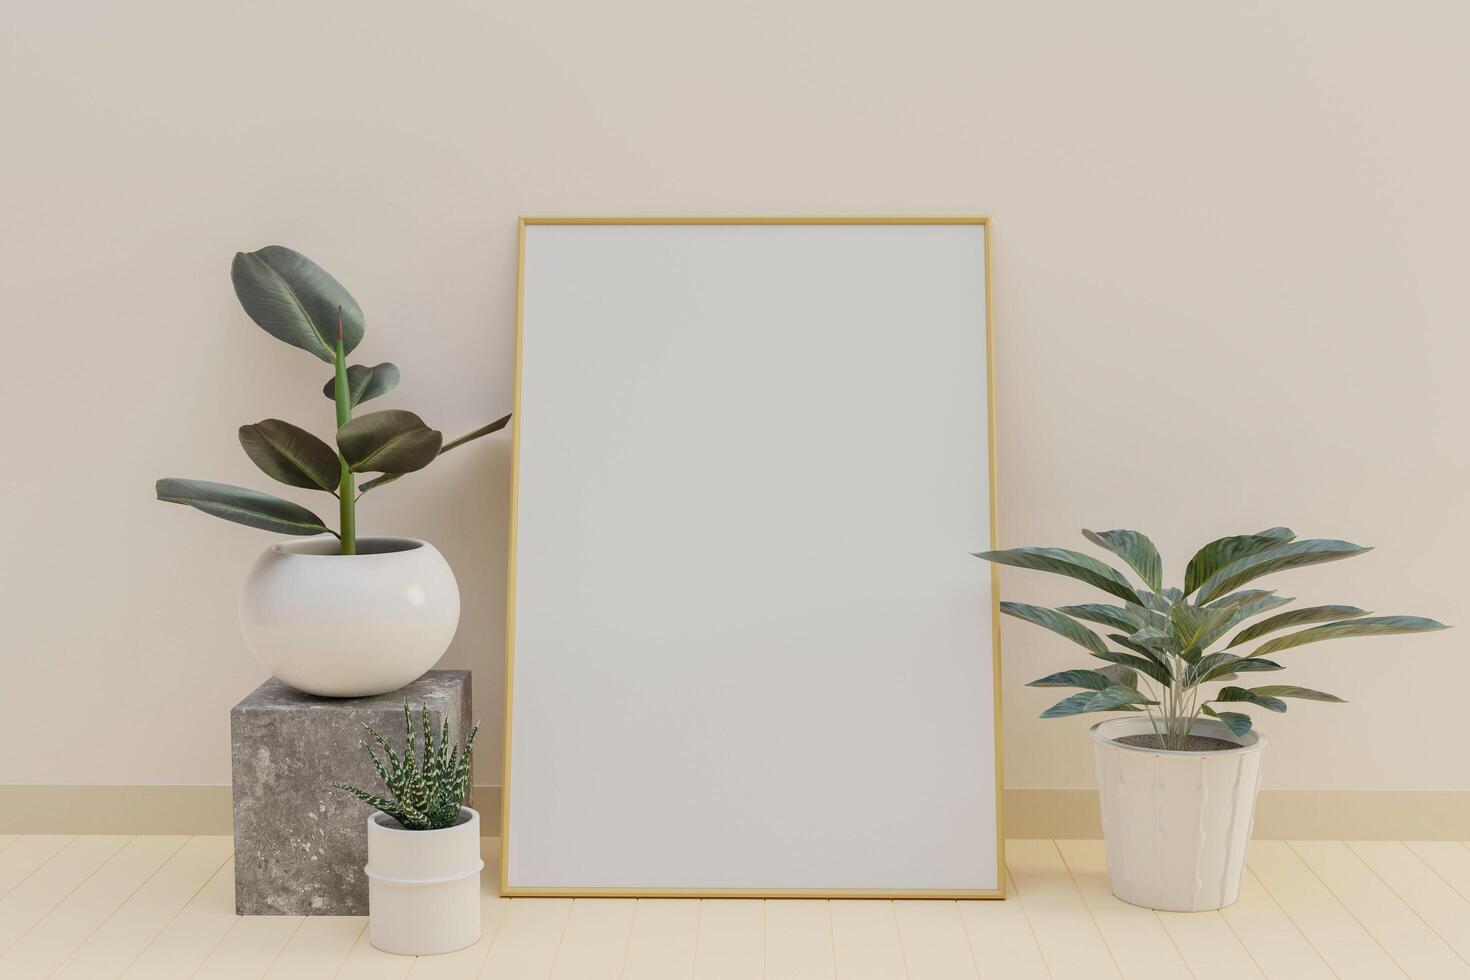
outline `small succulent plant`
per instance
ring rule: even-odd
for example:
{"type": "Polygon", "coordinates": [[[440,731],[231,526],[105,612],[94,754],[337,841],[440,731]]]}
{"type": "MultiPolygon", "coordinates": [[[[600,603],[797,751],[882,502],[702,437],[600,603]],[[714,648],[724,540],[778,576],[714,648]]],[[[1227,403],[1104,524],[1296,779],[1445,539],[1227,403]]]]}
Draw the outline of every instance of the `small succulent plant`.
{"type": "Polygon", "coordinates": [[[436,746],[426,706],[421,708],[423,739],[420,763],[416,757],[415,729],[409,704],[404,704],[405,737],[401,757],[380,733],[364,723],[367,734],[386,754],[386,764],[366,741],[362,743],[391,798],[380,796],[346,784],[333,785],[394,818],[407,830],[433,830],[447,828],[455,823],[470,788],[472,749],[478,725],[472,729],[462,751],[457,746],[451,751],[449,740],[449,722],[445,721],[436,746]]]}

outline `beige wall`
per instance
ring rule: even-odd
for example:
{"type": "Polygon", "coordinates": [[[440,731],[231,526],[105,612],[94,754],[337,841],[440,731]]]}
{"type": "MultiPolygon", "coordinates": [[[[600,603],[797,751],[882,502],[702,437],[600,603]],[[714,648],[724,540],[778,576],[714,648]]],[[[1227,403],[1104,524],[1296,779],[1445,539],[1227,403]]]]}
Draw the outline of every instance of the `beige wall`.
{"type": "MultiPolygon", "coordinates": [[[[319,259],[352,289],[369,316],[362,358],[397,361],[405,380],[391,400],[453,434],[498,416],[510,404],[515,224],[517,213],[986,213],[993,216],[1003,542],[1079,545],[1078,527],[1140,527],[1157,537],[1173,575],[1204,539],[1279,523],[1380,548],[1353,562],[1278,577],[1292,595],[1469,623],[1465,435],[1470,197],[1465,4],[1292,3],[697,3],[79,3],[20,0],[6,5],[0,51],[4,433],[3,659],[0,783],[226,783],[229,706],[262,679],[234,625],[238,583],[267,536],[152,501],[152,479],[177,474],[266,485],[234,443],[237,424],[275,415],[330,430],[322,364],[271,340],[239,313],[226,274],[232,252],[280,241],[319,259]]],[[[1277,788],[1470,790],[1461,726],[1465,631],[1301,649],[1282,679],[1341,693],[1350,706],[1301,705],[1264,723],[1273,741],[1267,781],[1277,788]]],[[[498,783],[508,440],[484,442],[364,501],[364,528],[431,538],[457,568],[466,605],[448,665],[473,667],[484,738],[477,781],[498,783]]],[[[1036,720],[1049,695],[1021,682],[1079,660],[1064,641],[1008,621],[1005,627],[1006,772],[1012,787],[1082,787],[1092,783],[1083,723],[1036,720]]],[[[1008,575],[1007,595],[1056,602],[1085,594],[1028,573],[1008,575]]]]}

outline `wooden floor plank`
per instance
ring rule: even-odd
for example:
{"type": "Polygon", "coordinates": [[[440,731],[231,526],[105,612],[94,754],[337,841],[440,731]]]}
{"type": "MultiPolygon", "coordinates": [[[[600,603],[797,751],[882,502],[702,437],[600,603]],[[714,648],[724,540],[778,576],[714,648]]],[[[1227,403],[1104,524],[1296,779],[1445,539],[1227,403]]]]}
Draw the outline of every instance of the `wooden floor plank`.
{"type": "Polygon", "coordinates": [[[765,945],[765,902],[728,899],[706,899],[701,901],[696,946],[694,980],[761,980],[764,973],[765,945]]]}
{"type": "Polygon", "coordinates": [[[1199,980],[1230,980],[1234,978],[1261,978],[1263,974],[1218,911],[1184,912],[1157,911],[1156,915],[1185,960],[1191,974],[1199,980]]]}
{"type": "Polygon", "coordinates": [[[637,903],[635,899],[579,899],[574,901],[560,942],[552,972],[552,980],[618,980],[626,953],[637,903]]]}
{"type": "Polygon", "coordinates": [[[481,934],[476,943],[465,949],[439,955],[418,957],[409,973],[410,980],[469,980],[478,976],[496,936],[510,901],[498,896],[498,872],[499,838],[481,838],[481,857],[487,863],[481,874],[481,934]]]}
{"type": "Polygon", "coordinates": [[[192,837],[175,853],[67,958],[53,976],[61,980],[90,980],[94,978],[119,976],[190,901],[231,856],[233,843],[227,836],[192,837]]]}
{"type": "Polygon", "coordinates": [[[894,903],[886,900],[842,900],[829,903],[836,977],[840,980],[886,980],[907,976],[894,903]]]}
{"type": "Polygon", "coordinates": [[[572,908],[572,899],[512,899],[479,976],[499,980],[547,980],[551,974],[560,942],[572,908]]]}
{"type": "Polygon", "coordinates": [[[417,963],[414,957],[397,955],[384,952],[371,945],[369,930],[365,928],[361,932],[336,975],[336,980],[404,980],[417,963]]]}
{"type": "Polygon", "coordinates": [[[1465,899],[1470,900],[1470,848],[1456,841],[1430,841],[1426,842],[1406,842],[1405,846],[1418,857],[1465,899]]]}
{"type": "Polygon", "coordinates": [[[909,980],[975,980],[978,976],[967,933],[956,902],[940,900],[901,900],[893,903],[909,980]]]}
{"type": "Polygon", "coordinates": [[[130,841],[128,836],[81,836],[54,853],[51,858],[29,875],[0,900],[0,951],[7,950],[130,841]]]}
{"type": "Polygon", "coordinates": [[[1470,961],[1470,903],[1421,859],[1403,844],[1386,841],[1348,842],[1355,854],[1464,961],[1470,961]]]}
{"type": "Polygon", "coordinates": [[[1056,980],[1116,978],[1120,976],[1110,953],[1055,844],[1049,840],[1016,839],[1007,842],[1007,866],[1049,971],[1056,980]]]}
{"type": "Polygon", "coordinates": [[[1018,889],[1008,876],[1007,900],[1003,901],[961,901],[957,904],[968,933],[973,957],[980,977],[984,980],[1042,980],[1049,976],[1018,889]]]}
{"type": "Polygon", "coordinates": [[[765,977],[769,980],[834,980],[835,968],[828,901],[819,899],[779,899],[765,901],[765,977]]]}
{"type": "Polygon", "coordinates": [[[226,860],[205,885],[141,952],[123,976],[129,980],[171,980],[191,977],[208,957],[214,948],[235,923],[233,862],[226,860]]]}
{"type": "Polygon", "coordinates": [[[0,834],[0,851],[2,851],[16,840],[19,839],[20,835],[10,834],[0,834]]]}
{"type": "Polygon", "coordinates": [[[305,920],[304,916],[255,915],[240,917],[211,952],[194,976],[198,980],[260,980],[305,920]]]}
{"type": "Polygon", "coordinates": [[[1260,969],[1271,980],[1332,980],[1334,975],[1326,963],[1248,868],[1244,873],[1239,900],[1233,905],[1220,911],[1222,916],[1260,969]]]}
{"type": "Polygon", "coordinates": [[[1470,980],[1470,967],[1361,859],[1342,841],[1294,841],[1289,844],[1348,910],[1378,942],[1406,973],[1413,977],[1454,977],[1470,980]]]}
{"type": "Polygon", "coordinates": [[[6,896],[10,891],[34,872],[65,846],[75,840],[75,835],[26,835],[20,837],[0,854],[0,898],[6,896]]]}
{"type": "Polygon", "coordinates": [[[1253,841],[1248,849],[1248,866],[1266,890],[1333,970],[1343,980],[1376,980],[1403,976],[1403,971],[1286,843],[1281,841],[1253,841]]]}
{"type": "Polygon", "coordinates": [[[367,918],[359,916],[309,916],[293,933],[265,974],[266,980],[318,980],[335,976],[366,927],[367,918]]]}
{"type": "Polygon", "coordinates": [[[699,920],[700,902],[696,899],[641,899],[637,902],[621,980],[688,980],[693,972],[699,920]]]}
{"type": "Polygon", "coordinates": [[[1150,910],[1137,907],[1121,901],[1112,894],[1109,883],[1103,842],[1099,840],[1057,840],[1056,845],[1106,944],[1123,977],[1129,980],[1176,980],[1190,973],[1173,941],[1158,917],[1150,910]]]}
{"type": "Polygon", "coordinates": [[[144,836],[132,839],[77,887],[0,956],[0,975],[10,980],[47,977],[186,843],[187,837],[144,836]]]}

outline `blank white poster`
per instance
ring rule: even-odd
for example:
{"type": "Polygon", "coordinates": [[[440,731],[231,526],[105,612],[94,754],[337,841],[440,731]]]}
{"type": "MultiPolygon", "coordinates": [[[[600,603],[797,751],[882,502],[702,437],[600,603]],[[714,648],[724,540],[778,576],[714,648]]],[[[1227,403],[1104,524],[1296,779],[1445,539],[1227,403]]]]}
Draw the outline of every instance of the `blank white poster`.
{"type": "Polygon", "coordinates": [[[508,894],[994,894],[999,888],[994,606],[990,568],[969,553],[992,547],[986,226],[983,220],[899,223],[628,223],[527,218],[522,227],[504,880],[508,894]]]}

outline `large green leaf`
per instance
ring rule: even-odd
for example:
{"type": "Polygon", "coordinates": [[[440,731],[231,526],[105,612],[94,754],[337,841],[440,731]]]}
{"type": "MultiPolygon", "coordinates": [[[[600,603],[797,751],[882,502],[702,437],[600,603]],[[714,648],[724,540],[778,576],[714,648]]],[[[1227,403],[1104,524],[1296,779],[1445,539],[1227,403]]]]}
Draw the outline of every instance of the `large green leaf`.
{"type": "Polygon", "coordinates": [[[1167,664],[1153,658],[1108,650],[1094,655],[1113,664],[1124,666],[1141,673],[1166,686],[1172,682],[1172,674],[1167,664]]]}
{"type": "Polygon", "coordinates": [[[330,531],[320,519],[309,510],[290,501],[242,487],[199,480],[167,478],[156,481],[156,493],[159,500],[188,505],[214,516],[256,528],[291,535],[313,535],[330,531]]]}
{"type": "Polygon", "coordinates": [[[1206,703],[1201,709],[1205,714],[1221,721],[1238,737],[1242,737],[1248,733],[1253,726],[1252,719],[1244,713],[1227,711],[1217,712],[1206,703]]]}
{"type": "Polygon", "coordinates": [[[1187,688],[1231,674],[1254,671],[1266,671],[1283,669],[1280,664],[1268,660],[1244,658],[1225,652],[1218,652],[1202,658],[1185,672],[1184,683],[1187,688]]]}
{"type": "MultiPolygon", "coordinates": [[[[505,428],[512,418],[512,414],[507,414],[496,421],[443,444],[438,452],[441,455],[468,442],[505,428]]],[[[358,489],[363,493],[396,480],[403,474],[397,473],[387,473],[364,482],[358,489]]]]}
{"type": "Polygon", "coordinates": [[[428,465],[438,453],[442,444],[442,433],[429,428],[415,413],[399,410],[389,410],[366,414],[350,420],[337,431],[337,443],[352,472],[376,472],[397,474],[411,472],[428,465]]]}
{"type": "MultiPolygon", "coordinates": [[[[385,362],[374,366],[356,365],[347,366],[346,371],[350,402],[350,406],[354,408],[360,403],[390,392],[398,385],[400,373],[398,367],[391,363],[385,362]]],[[[324,384],[323,393],[329,400],[335,400],[336,379],[335,375],[324,384]]]]}
{"type": "Polygon", "coordinates": [[[1258,695],[1282,698],[1293,698],[1335,703],[1346,703],[1343,699],[1331,694],[1292,685],[1268,685],[1250,689],[1258,695]]]}
{"type": "Polygon", "coordinates": [[[1075,618],[1094,622],[1131,633],[1135,632],[1143,626],[1143,622],[1121,607],[1114,605],[1093,603],[1058,607],[1059,611],[1075,618]]]}
{"type": "Polygon", "coordinates": [[[1427,618],[1407,616],[1385,616],[1364,618],[1326,624],[1282,636],[1266,642],[1252,652],[1251,658],[1310,643],[1339,638],[1380,635],[1395,635],[1447,629],[1445,625],[1427,618]]]}
{"type": "Polygon", "coordinates": [[[1200,586],[1199,601],[1208,602],[1255,578],[1279,571],[1343,559],[1364,553],[1372,549],[1344,541],[1321,539],[1309,539],[1276,545],[1250,554],[1220,568],[1200,586]]]}
{"type": "Polygon", "coordinates": [[[1229,607],[1209,608],[1180,603],[1170,609],[1170,629],[1179,646],[1180,655],[1187,659],[1197,659],[1197,654],[1224,631],[1235,614],[1235,610],[1229,607]]]}
{"type": "Polygon", "coordinates": [[[1062,717],[1084,713],[1109,710],[1130,710],[1133,705],[1158,704],[1136,690],[1119,685],[1114,685],[1099,691],[1084,691],[1064,699],[1042,713],[1041,718],[1062,717]]]}
{"type": "Polygon", "coordinates": [[[1191,594],[1221,568],[1243,557],[1294,539],[1294,533],[1290,529],[1277,527],[1252,535],[1230,536],[1212,541],[1197,552],[1187,566],[1184,591],[1186,595],[1191,594]]]}
{"type": "Polygon", "coordinates": [[[1130,530],[1114,530],[1099,532],[1084,529],[1082,533],[1089,541],[1116,554],[1135,570],[1148,587],[1156,592],[1161,589],[1162,571],[1162,560],[1154,543],[1142,533],[1130,530]]]}
{"type": "Polygon", "coordinates": [[[364,331],[363,314],[350,293],[328,273],[310,259],[286,247],[273,245],[248,253],[237,253],[232,264],[231,276],[236,294],[247,315],[270,334],[287,343],[306,350],[326,362],[333,363],[340,316],[344,352],[350,353],[361,341],[364,331]]]}
{"type": "Polygon", "coordinates": [[[1103,690],[1115,682],[1099,671],[1087,669],[1073,669],[1059,672],[1029,682],[1027,686],[1036,687],[1077,687],[1092,690],[1103,690]]]}
{"type": "Polygon", "coordinates": [[[1141,658],[1154,664],[1165,672],[1167,676],[1172,676],[1171,658],[1168,654],[1152,649],[1144,645],[1134,643],[1129,637],[1118,634],[1108,634],[1108,638],[1136,654],[1141,658]]]}
{"type": "Polygon", "coordinates": [[[1000,564],[1055,573],[1083,581],[1129,602],[1141,603],[1142,599],[1117,570],[1087,555],[1066,549],[1054,548],[1023,547],[975,554],[977,557],[1000,564]]]}
{"type": "Polygon", "coordinates": [[[1196,652],[1201,652],[1209,647],[1225,633],[1244,620],[1270,609],[1275,608],[1293,601],[1291,597],[1279,596],[1268,590],[1247,590],[1234,593],[1210,604],[1209,609],[1228,608],[1232,613],[1225,621],[1217,623],[1201,634],[1197,642],[1196,652]]]}
{"type": "Polygon", "coordinates": [[[276,419],[266,419],[254,424],[239,427],[239,440],[248,457],[267,475],[287,485],[330,492],[337,489],[340,478],[340,463],[336,452],[327,444],[311,433],[289,423],[276,419]]]}
{"type": "Polygon", "coordinates": [[[1242,702],[1254,704],[1275,712],[1284,713],[1287,709],[1286,703],[1277,697],[1261,694],[1257,691],[1234,686],[1228,686],[1220,689],[1211,700],[1216,703],[1227,702],[1242,702]]]}
{"type": "Polygon", "coordinates": [[[1302,608],[1275,615],[1250,626],[1235,635],[1227,645],[1227,649],[1267,634],[1290,626],[1342,620],[1369,615],[1368,611],[1347,605],[1324,605],[1302,608]]]}
{"type": "Polygon", "coordinates": [[[1095,654],[1105,653],[1107,649],[1101,638],[1072,619],[1052,609],[1014,602],[1004,601],[999,604],[1002,612],[1044,627],[1085,647],[1095,654]]]}

